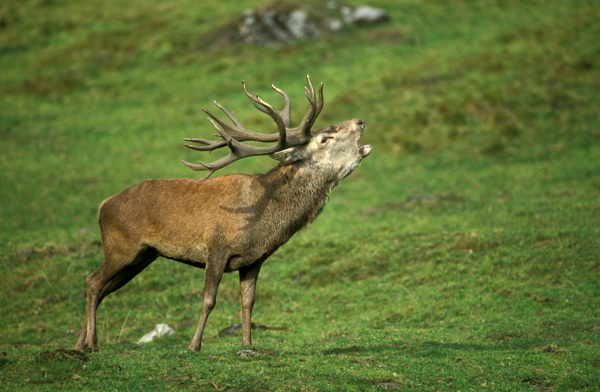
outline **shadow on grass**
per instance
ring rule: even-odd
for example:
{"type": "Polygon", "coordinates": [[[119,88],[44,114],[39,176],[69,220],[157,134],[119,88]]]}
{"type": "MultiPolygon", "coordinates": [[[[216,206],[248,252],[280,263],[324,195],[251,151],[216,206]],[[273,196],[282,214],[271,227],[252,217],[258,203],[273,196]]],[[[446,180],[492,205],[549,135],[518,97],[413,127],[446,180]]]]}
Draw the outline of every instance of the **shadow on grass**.
{"type": "Polygon", "coordinates": [[[438,341],[409,342],[403,341],[392,343],[360,346],[356,345],[332,348],[323,351],[323,355],[363,355],[368,356],[372,355],[377,356],[389,354],[394,355],[402,354],[409,355],[413,354],[421,357],[425,356],[430,357],[444,357],[459,353],[482,352],[524,350],[531,350],[539,348],[545,342],[539,338],[525,338],[523,339],[515,339],[505,340],[488,344],[474,343],[446,343],[438,341]]]}

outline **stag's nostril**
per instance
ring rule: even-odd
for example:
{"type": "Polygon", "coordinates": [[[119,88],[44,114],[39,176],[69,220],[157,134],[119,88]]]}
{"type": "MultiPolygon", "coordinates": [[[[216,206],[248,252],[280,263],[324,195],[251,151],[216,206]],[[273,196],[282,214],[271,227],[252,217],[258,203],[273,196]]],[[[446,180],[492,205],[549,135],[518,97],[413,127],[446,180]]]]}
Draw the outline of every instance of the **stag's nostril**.
{"type": "Polygon", "coordinates": [[[365,129],[366,125],[364,121],[360,120],[358,120],[357,124],[363,129],[365,129]]]}

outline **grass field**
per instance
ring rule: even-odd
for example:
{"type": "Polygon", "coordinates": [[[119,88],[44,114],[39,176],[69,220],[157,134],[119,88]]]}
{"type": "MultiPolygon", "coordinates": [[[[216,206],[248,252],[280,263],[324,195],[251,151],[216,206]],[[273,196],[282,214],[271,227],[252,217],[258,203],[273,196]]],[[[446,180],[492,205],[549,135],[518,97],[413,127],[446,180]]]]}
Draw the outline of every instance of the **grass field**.
{"type": "MultiPolygon", "coordinates": [[[[175,2],[129,1],[8,0],[0,4],[0,239],[0,391],[83,390],[326,391],[521,391],[600,390],[600,29],[598,1],[374,0],[370,4],[389,11],[391,22],[282,46],[212,46],[206,40],[210,33],[243,10],[263,3],[259,0],[203,3],[186,0],[175,2]],[[85,277],[102,262],[102,249],[95,215],[101,200],[143,179],[197,176],[179,162],[208,158],[183,147],[183,137],[205,137],[213,132],[201,109],[216,100],[233,110],[249,128],[272,133],[273,123],[251,106],[240,87],[245,79],[250,90],[275,103],[279,97],[269,87],[272,82],[292,96],[294,121],[301,119],[306,103],[302,93],[307,72],[315,82],[325,82],[325,107],[315,127],[359,117],[368,123],[363,142],[373,144],[373,153],[334,191],[322,215],[271,257],[261,271],[253,320],[262,327],[253,332],[255,356],[238,357],[240,334],[218,338],[218,331],[240,321],[237,274],[226,275],[221,284],[216,308],[209,319],[201,354],[187,351],[202,309],[203,271],[161,258],[121,290],[108,297],[98,310],[99,353],[73,352],[85,307],[85,277]],[[135,342],[159,323],[168,323],[176,334],[141,346],[135,342]]],[[[275,164],[269,158],[253,158],[232,165],[222,172],[264,172],[275,164]]]]}

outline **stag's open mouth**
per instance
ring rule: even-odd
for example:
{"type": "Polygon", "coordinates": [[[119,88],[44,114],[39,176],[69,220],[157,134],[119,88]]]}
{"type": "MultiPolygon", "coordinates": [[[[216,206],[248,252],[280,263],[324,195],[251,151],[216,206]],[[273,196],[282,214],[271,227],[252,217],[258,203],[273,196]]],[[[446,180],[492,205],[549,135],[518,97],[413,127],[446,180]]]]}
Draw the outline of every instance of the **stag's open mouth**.
{"type": "MultiPolygon", "coordinates": [[[[367,157],[370,153],[372,148],[371,145],[367,145],[363,146],[359,144],[357,139],[357,147],[362,158],[367,157]]],[[[362,135],[366,126],[365,122],[361,120],[358,120],[357,124],[358,124],[361,129],[360,135],[361,134],[362,135]]]]}
{"type": "Polygon", "coordinates": [[[369,155],[371,151],[372,147],[371,145],[367,145],[363,146],[357,143],[358,149],[359,149],[359,153],[363,158],[369,155]]]}

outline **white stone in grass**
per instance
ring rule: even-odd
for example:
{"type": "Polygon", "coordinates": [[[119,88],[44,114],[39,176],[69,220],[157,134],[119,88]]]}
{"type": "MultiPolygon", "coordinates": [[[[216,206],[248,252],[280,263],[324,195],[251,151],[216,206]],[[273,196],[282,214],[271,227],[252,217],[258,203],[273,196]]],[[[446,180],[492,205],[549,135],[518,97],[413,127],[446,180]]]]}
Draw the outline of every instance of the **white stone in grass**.
{"type": "Polygon", "coordinates": [[[151,342],[156,338],[173,335],[175,331],[170,327],[166,324],[157,324],[154,330],[144,335],[138,342],[138,344],[151,342]]]}
{"type": "Polygon", "coordinates": [[[244,357],[252,357],[258,355],[258,354],[256,351],[248,349],[242,349],[236,353],[237,356],[244,357]]]}

